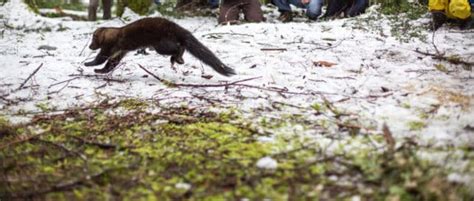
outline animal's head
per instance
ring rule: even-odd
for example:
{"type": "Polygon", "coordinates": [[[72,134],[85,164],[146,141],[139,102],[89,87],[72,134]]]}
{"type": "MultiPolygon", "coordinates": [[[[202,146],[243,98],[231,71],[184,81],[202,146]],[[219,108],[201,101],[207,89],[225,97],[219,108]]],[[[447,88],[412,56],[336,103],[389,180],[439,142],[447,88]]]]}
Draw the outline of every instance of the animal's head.
{"type": "Polygon", "coordinates": [[[93,36],[92,42],[89,47],[90,49],[95,50],[96,50],[102,47],[107,44],[113,43],[117,38],[117,35],[119,30],[115,28],[98,28],[98,29],[94,31],[93,36]]]}

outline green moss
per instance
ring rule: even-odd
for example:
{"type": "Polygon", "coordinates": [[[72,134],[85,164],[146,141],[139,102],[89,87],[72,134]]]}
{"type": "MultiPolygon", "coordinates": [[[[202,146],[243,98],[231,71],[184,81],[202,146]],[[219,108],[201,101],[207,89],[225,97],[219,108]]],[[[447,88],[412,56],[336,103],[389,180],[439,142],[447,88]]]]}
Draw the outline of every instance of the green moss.
{"type": "Polygon", "coordinates": [[[124,99],[126,100],[121,100],[118,105],[128,110],[141,109],[145,108],[150,105],[149,104],[143,101],[135,99],[124,99]]]}
{"type": "Polygon", "coordinates": [[[418,121],[410,121],[412,122],[408,122],[408,126],[410,130],[414,131],[418,131],[424,129],[422,128],[426,127],[426,124],[424,122],[418,121]]]}
{"type": "Polygon", "coordinates": [[[145,112],[151,103],[134,99],[129,99],[114,103],[104,103],[77,110],[72,109],[64,114],[38,115],[30,123],[14,127],[0,117],[0,128],[5,126],[14,131],[7,137],[0,138],[0,155],[0,178],[10,178],[5,182],[0,182],[0,196],[7,200],[33,197],[48,200],[102,200],[113,199],[136,200],[240,200],[244,198],[252,200],[283,200],[347,199],[359,194],[364,199],[382,200],[388,197],[421,200],[445,200],[446,196],[464,195],[461,188],[452,185],[445,180],[446,175],[442,170],[416,156],[417,147],[410,143],[396,142],[402,146],[391,152],[374,147],[366,136],[358,135],[347,140],[335,141],[339,147],[332,151],[320,143],[319,138],[303,137],[298,133],[275,135],[272,142],[262,142],[258,140],[262,136],[255,127],[272,130],[276,124],[278,129],[296,126],[304,123],[299,116],[284,118],[283,124],[269,120],[253,123],[242,117],[234,110],[219,113],[201,112],[185,107],[167,108],[158,113],[145,112]],[[259,168],[256,164],[263,157],[270,157],[278,163],[276,169],[259,168]],[[129,108],[126,114],[117,115],[109,112],[118,107],[129,108]],[[438,194],[434,189],[440,189],[446,194],[438,194]],[[347,151],[347,145],[355,147],[347,151]],[[337,176],[337,181],[329,178],[337,176]]]}
{"type": "Polygon", "coordinates": [[[16,133],[16,129],[15,126],[11,125],[9,121],[4,118],[5,117],[0,116],[0,138],[7,137],[15,134],[16,133]]]}

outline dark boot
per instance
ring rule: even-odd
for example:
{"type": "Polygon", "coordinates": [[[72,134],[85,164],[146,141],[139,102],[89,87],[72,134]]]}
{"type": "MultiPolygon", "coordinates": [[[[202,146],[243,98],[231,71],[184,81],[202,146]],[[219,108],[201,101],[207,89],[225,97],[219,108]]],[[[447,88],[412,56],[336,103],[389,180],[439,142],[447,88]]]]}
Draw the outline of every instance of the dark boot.
{"type": "Polygon", "coordinates": [[[293,17],[291,12],[287,11],[283,11],[285,12],[281,12],[280,17],[279,15],[278,20],[280,20],[282,22],[291,22],[293,17]]]}
{"type": "Polygon", "coordinates": [[[435,31],[439,28],[446,22],[447,18],[443,11],[435,11],[433,12],[432,13],[432,19],[433,17],[432,27],[431,27],[433,31],[435,31]]]}
{"type": "Polygon", "coordinates": [[[459,25],[459,27],[461,30],[474,29],[474,19],[473,19],[474,17],[470,17],[464,20],[460,20],[459,25]]]}

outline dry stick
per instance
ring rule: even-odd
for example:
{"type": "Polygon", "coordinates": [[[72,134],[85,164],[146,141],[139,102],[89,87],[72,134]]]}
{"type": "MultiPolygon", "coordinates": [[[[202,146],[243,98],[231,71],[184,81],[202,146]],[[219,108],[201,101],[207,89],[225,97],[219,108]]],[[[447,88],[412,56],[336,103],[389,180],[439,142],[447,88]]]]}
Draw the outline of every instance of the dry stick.
{"type": "Polygon", "coordinates": [[[146,69],[142,65],[138,64],[141,69],[142,69],[150,75],[161,82],[165,82],[175,87],[217,87],[223,87],[232,85],[236,85],[239,83],[252,80],[261,78],[261,76],[249,78],[232,82],[219,84],[191,84],[177,83],[173,83],[171,82],[160,78],[146,69]]]}
{"type": "MultiPolygon", "coordinates": [[[[34,134],[30,136],[24,137],[20,139],[5,144],[1,144],[0,146],[0,150],[2,150],[10,146],[21,143],[29,141],[46,133],[47,133],[47,131],[43,131],[43,132],[36,134],[34,134]]],[[[26,131],[27,131],[29,135],[31,132],[28,128],[26,131]]]]}
{"type": "Polygon", "coordinates": [[[474,62],[470,62],[464,61],[460,59],[456,58],[452,58],[445,56],[444,56],[441,54],[435,54],[427,52],[420,51],[418,48],[414,50],[416,52],[423,55],[430,56],[434,59],[441,60],[443,60],[449,62],[453,64],[462,64],[468,66],[473,66],[474,64],[474,62]]]}
{"type": "Polygon", "coordinates": [[[288,91],[284,89],[274,89],[261,87],[247,84],[241,84],[241,82],[243,82],[247,81],[261,78],[261,76],[257,77],[249,78],[232,82],[228,83],[218,84],[189,84],[173,83],[162,79],[155,75],[139,64],[138,64],[140,68],[141,68],[150,75],[161,82],[166,82],[166,83],[175,87],[220,87],[235,86],[239,86],[258,89],[263,90],[274,92],[287,94],[302,95],[309,95],[322,94],[333,95],[337,95],[337,94],[321,92],[294,92],[288,91]]]}
{"type": "Polygon", "coordinates": [[[391,151],[393,151],[396,143],[395,139],[394,139],[392,134],[387,125],[386,124],[385,122],[383,125],[383,134],[385,141],[388,146],[388,150],[391,151]]]}
{"type": "Polygon", "coordinates": [[[84,144],[87,144],[96,146],[103,149],[122,149],[135,148],[135,146],[128,146],[126,145],[124,146],[112,144],[103,143],[92,141],[87,140],[80,137],[74,136],[70,136],[73,138],[79,141],[84,144]]]}
{"type": "Polygon", "coordinates": [[[68,83],[73,80],[80,78],[81,77],[75,77],[73,78],[59,82],[53,84],[49,86],[48,85],[48,89],[54,86],[64,83],[68,82],[68,83]]]}
{"type": "Polygon", "coordinates": [[[264,51],[287,51],[287,49],[285,48],[262,48],[259,50],[264,51]]]}
{"type": "Polygon", "coordinates": [[[432,37],[432,44],[437,54],[437,55],[441,56],[442,55],[436,45],[434,40],[435,38],[435,34],[436,30],[434,29],[435,25],[433,20],[432,22],[432,26],[433,30],[432,37]]]}
{"type": "Polygon", "coordinates": [[[238,33],[234,33],[230,32],[232,33],[220,32],[216,32],[218,33],[210,33],[201,35],[202,37],[210,35],[227,35],[225,34],[230,35],[235,35],[246,36],[253,37],[253,35],[247,34],[238,33]]]}
{"type": "Polygon", "coordinates": [[[43,63],[41,63],[35,70],[34,72],[33,70],[33,73],[29,75],[27,79],[23,82],[17,90],[21,90],[19,89],[23,88],[24,85],[36,74],[43,65],[43,63]]]}
{"type": "Polygon", "coordinates": [[[78,187],[85,184],[87,181],[94,180],[113,170],[112,168],[104,170],[103,171],[92,175],[88,175],[79,179],[62,183],[60,183],[42,190],[25,192],[12,195],[12,198],[29,198],[31,197],[43,195],[54,192],[68,191],[78,187]]]}
{"type": "Polygon", "coordinates": [[[82,54],[87,46],[89,44],[87,43],[86,42],[79,55],[80,56],[82,56],[82,54]]]}
{"type": "Polygon", "coordinates": [[[257,76],[259,77],[254,77],[240,80],[232,82],[225,83],[219,84],[181,84],[179,83],[173,84],[174,86],[183,87],[224,87],[232,85],[238,85],[238,83],[244,82],[261,78],[261,76],[257,76]]]}
{"type": "Polygon", "coordinates": [[[46,93],[49,95],[53,94],[58,93],[60,92],[68,86],[69,86],[69,83],[71,82],[67,82],[64,86],[59,89],[55,91],[50,92],[46,93]]]}
{"type": "Polygon", "coordinates": [[[257,86],[245,84],[235,84],[233,85],[240,86],[258,89],[268,91],[280,93],[298,95],[310,95],[310,96],[318,94],[319,95],[323,94],[330,95],[337,95],[339,94],[323,92],[318,91],[310,92],[292,92],[285,89],[272,88],[268,88],[257,86]]]}
{"type": "Polygon", "coordinates": [[[149,71],[141,65],[139,63],[138,66],[150,75],[156,79],[161,82],[164,82],[164,80],[160,78],[151,72],[149,71]]]}

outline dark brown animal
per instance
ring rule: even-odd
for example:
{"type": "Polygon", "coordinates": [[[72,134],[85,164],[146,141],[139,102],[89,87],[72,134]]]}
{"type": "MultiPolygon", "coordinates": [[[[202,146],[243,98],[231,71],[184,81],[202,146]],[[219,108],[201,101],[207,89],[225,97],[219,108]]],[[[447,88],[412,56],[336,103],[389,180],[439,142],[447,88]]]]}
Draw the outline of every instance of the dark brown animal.
{"type": "Polygon", "coordinates": [[[224,64],[206,47],[201,43],[188,31],[175,23],[163,18],[155,17],[157,18],[144,18],[119,28],[106,27],[104,28],[99,28],[94,32],[92,42],[89,48],[95,50],[100,48],[100,52],[93,61],[86,62],[84,66],[94,66],[102,64],[107,61],[106,65],[101,69],[95,69],[95,73],[107,73],[113,70],[120,62],[127,52],[138,49],[147,47],[151,47],[155,49],[157,53],[164,55],[170,55],[172,65],[175,63],[181,64],[185,63],[182,57],[185,50],[187,50],[195,57],[199,59],[219,73],[226,76],[234,75],[235,71],[224,64]]]}

